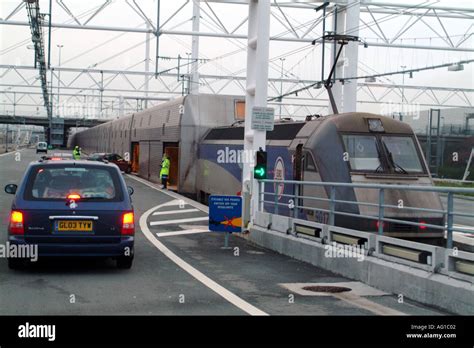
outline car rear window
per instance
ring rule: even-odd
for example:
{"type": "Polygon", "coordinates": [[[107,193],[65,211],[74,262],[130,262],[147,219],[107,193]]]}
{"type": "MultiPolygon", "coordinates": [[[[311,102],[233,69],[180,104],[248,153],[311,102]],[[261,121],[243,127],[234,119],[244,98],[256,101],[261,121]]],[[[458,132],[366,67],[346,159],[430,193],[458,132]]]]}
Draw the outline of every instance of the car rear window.
{"type": "Polygon", "coordinates": [[[123,194],[118,174],[116,168],[111,168],[95,166],[86,166],[66,164],[62,165],[53,165],[35,166],[30,173],[27,183],[25,194],[25,199],[30,200],[63,200],[67,199],[69,195],[79,195],[81,200],[94,201],[119,201],[123,199],[123,194]]]}

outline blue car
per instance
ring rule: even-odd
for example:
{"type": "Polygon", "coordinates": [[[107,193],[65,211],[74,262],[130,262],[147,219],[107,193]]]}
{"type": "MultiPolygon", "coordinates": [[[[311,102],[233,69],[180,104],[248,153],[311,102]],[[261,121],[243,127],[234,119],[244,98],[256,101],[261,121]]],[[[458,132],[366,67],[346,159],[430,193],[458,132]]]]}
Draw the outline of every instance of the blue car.
{"type": "MultiPolygon", "coordinates": [[[[134,212],[131,199],[134,189],[127,187],[119,169],[116,165],[98,162],[49,159],[32,162],[27,169],[20,185],[10,184],[5,186],[5,192],[15,195],[12,205],[8,233],[8,242],[18,249],[37,245],[38,257],[98,257],[113,258],[117,260],[117,267],[128,269],[132,266],[134,251],[134,212]]],[[[25,265],[25,259],[8,257],[9,268],[15,269],[25,265]]]]}

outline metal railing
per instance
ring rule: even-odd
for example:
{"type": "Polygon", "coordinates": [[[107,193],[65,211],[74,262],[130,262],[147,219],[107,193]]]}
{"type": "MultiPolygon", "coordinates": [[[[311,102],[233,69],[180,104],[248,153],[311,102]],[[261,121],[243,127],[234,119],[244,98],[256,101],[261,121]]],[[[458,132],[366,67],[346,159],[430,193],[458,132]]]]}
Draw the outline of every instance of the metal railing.
{"type": "Polygon", "coordinates": [[[453,231],[473,234],[474,230],[460,228],[454,225],[454,217],[471,218],[474,227],[474,207],[469,213],[463,212],[456,212],[454,208],[454,194],[474,194],[474,188],[463,188],[424,186],[415,185],[344,183],[318,182],[265,179],[259,181],[259,211],[264,211],[264,204],[273,205],[273,211],[267,211],[280,216],[280,207],[286,207],[293,218],[298,218],[298,210],[307,210],[315,212],[327,213],[329,216],[327,225],[335,225],[335,219],[337,215],[359,218],[377,221],[378,234],[383,235],[385,222],[413,226],[424,229],[429,228],[446,232],[447,238],[447,248],[453,248],[453,231]],[[447,193],[447,200],[446,207],[442,209],[425,208],[385,204],[385,193],[389,190],[393,190],[440,193],[447,193]],[[440,225],[424,222],[418,222],[397,218],[387,217],[385,208],[394,208],[406,211],[439,214],[444,222],[440,225]],[[354,201],[345,199],[336,199],[336,191],[338,187],[374,190],[378,190],[378,203],[354,201]],[[357,214],[345,211],[335,210],[338,203],[361,206],[376,207],[379,214],[373,215],[357,214]],[[299,195],[303,186],[312,186],[328,188],[330,198],[299,195]],[[328,202],[329,209],[299,205],[302,199],[307,200],[328,202]],[[277,185],[292,185],[293,189],[291,194],[278,192],[277,185]],[[265,184],[273,184],[274,191],[265,191],[265,184]],[[282,197],[288,198],[288,202],[279,202],[282,197]],[[273,196],[272,200],[266,200],[266,196],[273,196]]]}

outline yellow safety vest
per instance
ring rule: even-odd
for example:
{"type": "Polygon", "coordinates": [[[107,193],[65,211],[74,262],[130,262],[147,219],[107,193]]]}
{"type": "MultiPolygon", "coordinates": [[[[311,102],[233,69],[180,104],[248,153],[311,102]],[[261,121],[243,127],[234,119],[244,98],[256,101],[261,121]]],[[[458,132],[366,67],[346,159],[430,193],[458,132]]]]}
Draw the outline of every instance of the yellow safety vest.
{"type": "Polygon", "coordinates": [[[162,177],[164,175],[168,176],[169,175],[170,161],[168,158],[164,158],[161,165],[160,177],[162,177]]]}

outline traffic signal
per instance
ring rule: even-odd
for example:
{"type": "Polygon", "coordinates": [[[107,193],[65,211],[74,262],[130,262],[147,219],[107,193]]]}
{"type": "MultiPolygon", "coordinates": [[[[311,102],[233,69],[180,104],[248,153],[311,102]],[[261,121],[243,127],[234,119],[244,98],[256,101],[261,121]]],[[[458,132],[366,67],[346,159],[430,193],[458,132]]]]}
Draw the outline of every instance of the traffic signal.
{"type": "Polygon", "coordinates": [[[260,150],[256,152],[256,163],[254,169],[254,178],[257,179],[266,179],[267,177],[267,152],[265,151],[260,150]]]}

